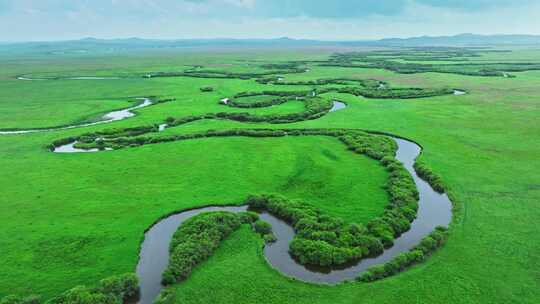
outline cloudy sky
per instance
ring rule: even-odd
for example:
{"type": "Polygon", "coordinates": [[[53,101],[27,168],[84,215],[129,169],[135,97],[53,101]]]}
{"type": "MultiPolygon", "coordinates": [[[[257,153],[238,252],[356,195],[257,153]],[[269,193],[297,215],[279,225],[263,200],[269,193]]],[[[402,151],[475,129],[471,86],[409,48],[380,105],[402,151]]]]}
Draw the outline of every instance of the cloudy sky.
{"type": "Polygon", "coordinates": [[[217,37],[240,38],[254,38],[287,37],[331,40],[356,40],[427,35],[446,35],[464,33],[492,34],[496,33],[523,34],[540,34],[540,0],[0,0],[0,41],[66,40],[86,37],[109,38],[135,37],[150,38],[213,38],[217,37]]]}

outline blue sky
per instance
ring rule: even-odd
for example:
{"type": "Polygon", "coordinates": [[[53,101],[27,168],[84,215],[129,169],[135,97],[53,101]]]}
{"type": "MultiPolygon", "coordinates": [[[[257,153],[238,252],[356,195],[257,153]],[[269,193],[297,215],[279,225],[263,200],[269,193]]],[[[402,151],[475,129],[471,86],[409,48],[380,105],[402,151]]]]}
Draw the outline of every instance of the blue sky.
{"type": "Polygon", "coordinates": [[[484,34],[505,33],[540,34],[540,1],[536,0],[324,0],[0,0],[0,41],[62,40],[86,37],[109,38],[135,37],[150,38],[213,38],[217,37],[252,38],[288,37],[330,40],[355,40],[428,35],[448,35],[468,32],[484,34]]]}

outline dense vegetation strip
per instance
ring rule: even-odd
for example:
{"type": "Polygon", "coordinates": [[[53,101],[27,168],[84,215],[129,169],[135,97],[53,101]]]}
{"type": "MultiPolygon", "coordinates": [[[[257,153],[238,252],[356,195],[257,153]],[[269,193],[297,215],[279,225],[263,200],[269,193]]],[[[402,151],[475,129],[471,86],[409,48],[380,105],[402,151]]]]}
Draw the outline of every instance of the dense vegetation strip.
{"type": "Polygon", "coordinates": [[[258,233],[267,241],[273,240],[273,236],[271,230],[271,226],[266,222],[259,220],[258,214],[251,212],[234,213],[218,211],[202,213],[191,218],[181,225],[175,233],[170,244],[170,253],[169,264],[162,277],[162,284],[166,286],[160,293],[154,303],[172,303],[175,298],[174,289],[167,287],[173,284],[179,282],[188,278],[194,268],[199,264],[208,259],[219,246],[222,241],[239,228],[243,224],[247,224],[252,225],[254,231],[258,233]]]}
{"type": "Polygon", "coordinates": [[[298,85],[309,86],[336,85],[359,85],[359,86],[375,88],[381,87],[381,84],[384,85],[387,83],[373,79],[367,79],[345,78],[333,78],[321,79],[309,80],[291,81],[287,81],[282,77],[276,76],[270,77],[260,78],[255,81],[262,84],[283,85],[298,85]]]}
{"type": "Polygon", "coordinates": [[[183,77],[206,78],[234,79],[244,79],[244,80],[266,76],[270,75],[281,74],[287,74],[304,73],[306,68],[275,69],[267,71],[257,72],[247,72],[243,73],[239,72],[232,72],[220,70],[203,69],[199,68],[195,68],[177,72],[155,72],[146,74],[142,77],[148,78],[165,77],[183,77]]]}
{"type": "MultiPolygon", "coordinates": [[[[119,149],[140,146],[148,144],[155,144],[167,142],[187,140],[202,138],[213,137],[241,136],[250,137],[275,137],[292,136],[315,135],[340,137],[349,133],[359,134],[366,137],[370,137],[368,133],[357,130],[335,129],[238,129],[210,130],[186,134],[163,135],[158,137],[144,136],[116,136],[119,133],[113,133],[115,136],[102,134],[101,132],[87,134],[77,137],[69,137],[53,141],[51,145],[51,149],[80,140],[75,146],[82,149],[98,148],[102,149],[106,148],[119,149]],[[108,136],[104,138],[100,138],[100,136],[108,136]]],[[[388,146],[395,150],[395,145],[389,142],[388,146]]],[[[135,135],[138,131],[134,130],[135,135]]]]}
{"type": "Polygon", "coordinates": [[[163,274],[162,281],[163,285],[169,285],[186,279],[190,274],[194,267],[209,258],[212,254],[219,246],[220,242],[226,238],[243,224],[252,224],[258,220],[258,215],[254,213],[248,212],[237,214],[229,212],[207,212],[194,216],[181,225],[173,236],[170,246],[170,254],[169,265],[163,274]]]}
{"type": "MultiPolygon", "coordinates": [[[[327,215],[308,203],[290,200],[278,195],[270,195],[250,196],[246,202],[253,209],[267,211],[289,223],[295,230],[296,234],[290,245],[290,253],[302,264],[329,266],[341,265],[368,256],[374,256],[382,253],[384,247],[392,246],[394,238],[411,228],[410,224],[416,216],[417,204],[417,192],[411,177],[398,161],[389,161],[386,157],[383,163],[390,172],[390,178],[386,186],[390,199],[390,203],[382,216],[370,220],[365,226],[358,224],[345,224],[341,219],[327,215]]],[[[372,155],[377,155],[375,151],[372,155]]]]}
{"type": "Polygon", "coordinates": [[[369,52],[354,52],[333,54],[328,60],[319,62],[319,66],[328,66],[354,68],[363,68],[384,69],[398,73],[407,74],[431,72],[446,73],[475,76],[516,77],[508,72],[519,72],[535,70],[540,70],[540,63],[509,62],[489,63],[467,62],[469,58],[480,56],[478,51],[467,49],[458,50],[441,48],[442,49],[430,48],[419,49],[415,49],[411,51],[395,50],[389,50],[369,52]],[[413,61],[466,61],[462,62],[441,64],[433,63],[419,63],[413,61]]]}
{"type": "Polygon", "coordinates": [[[432,188],[436,191],[440,193],[444,193],[446,191],[442,180],[441,177],[432,171],[431,168],[421,161],[417,160],[414,165],[414,168],[417,174],[424,180],[429,183],[432,188]]]}
{"type": "Polygon", "coordinates": [[[408,252],[400,254],[390,261],[382,265],[376,265],[369,268],[358,277],[358,281],[369,282],[381,279],[392,275],[402,271],[414,265],[423,261],[438,248],[444,245],[448,237],[448,232],[446,227],[439,226],[427,236],[422,239],[421,242],[408,252]]]}
{"type": "MultiPolygon", "coordinates": [[[[122,304],[131,299],[135,299],[139,293],[138,278],[134,273],[124,274],[125,275],[114,276],[101,280],[98,285],[94,287],[78,286],[71,289],[45,302],[45,304],[122,304]]],[[[38,304],[41,302],[39,296],[25,296],[23,297],[11,295],[3,298],[0,302],[2,304],[38,304]]]]}
{"type": "Polygon", "coordinates": [[[172,304],[176,302],[176,291],[177,290],[172,287],[166,287],[161,290],[158,296],[155,300],[153,304],[172,304]]]}
{"type": "Polygon", "coordinates": [[[257,81],[264,84],[283,85],[293,85],[312,86],[317,88],[312,90],[313,93],[320,94],[333,92],[350,94],[367,98],[390,99],[402,99],[421,98],[439,96],[453,94],[454,90],[450,88],[392,88],[388,83],[372,79],[337,78],[335,79],[323,79],[304,81],[285,81],[275,78],[266,78],[258,79],[257,81]]]}
{"type": "MultiPolygon", "coordinates": [[[[287,102],[289,98],[277,95],[260,93],[244,94],[241,93],[234,96],[234,98],[230,99],[227,98],[222,100],[221,103],[231,107],[242,108],[259,108],[272,106],[281,104],[287,102]]],[[[298,100],[298,98],[294,98],[294,100],[298,100]]]]}

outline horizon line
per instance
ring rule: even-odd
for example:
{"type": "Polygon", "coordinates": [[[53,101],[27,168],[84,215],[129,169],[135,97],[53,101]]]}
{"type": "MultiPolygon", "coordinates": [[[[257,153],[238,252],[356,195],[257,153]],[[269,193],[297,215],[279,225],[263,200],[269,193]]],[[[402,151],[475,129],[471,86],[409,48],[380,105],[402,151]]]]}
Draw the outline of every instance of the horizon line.
{"type": "Polygon", "coordinates": [[[423,38],[447,38],[463,36],[480,36],[484,37],[497,36],[527,36],[540,38],[540,34],[514,34],[506,33],[486,34],[464,33],[458,33],[460,34],[446,35],[424,35],[406,36],[400,37],[396,36],[392,37],[386,37],[375,39],[342,39],[330,40],[324,39],[304,38],[284,36],[279,37],[261,38],[252,37],[250,38],[219,37],[203,38],[198,37],[182,38],[147,38],[138,36],[107,38],[103,38],[92,36],[86,36],[72,39],[46,40],[0,40],[0,44],[36,43],[43,43],[66,42],[88,40],[108,41],[117,40],[136,40],[159,41],[179,41],[202,40],[263,40],[289,40],[298,41],[331,42],[343,43],[344,42],[374,42],[383,40],[400,39],[404,40],[408,39],[423,38]]]}

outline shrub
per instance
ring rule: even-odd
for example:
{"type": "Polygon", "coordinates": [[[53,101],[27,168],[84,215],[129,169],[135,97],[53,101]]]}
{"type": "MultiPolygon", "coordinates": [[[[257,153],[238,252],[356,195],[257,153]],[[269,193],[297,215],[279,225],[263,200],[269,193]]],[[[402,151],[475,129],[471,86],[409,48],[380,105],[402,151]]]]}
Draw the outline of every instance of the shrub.
{"type": "Polygon", "coordinates": [[[115,294],[120,295],[122,299],[130,298],[138,295],[139,291],[138,281],[138,277],[133,273],[129,273],[123,275],[110,277],[105,279],[101,280],[98,289],[102,292],[108,294],[115,294]]]}
{"type": "Polygon", "coordinates": [[[385,277],[386,273],[385,269],[383,265],[376,265],[369,268],[369,269],[362,273],[360,277],[359,278],[360,281],[368,282],[377,280],[385,277]]]}
{"type": "Polygon", "coordinates": [[[176,290],[173,288],[165,288],[160,291],[160,292],[157,298],[153,303],[154,304],[171,304],[175,303],[176,297],[176,290]]]}
{"type": "Polygon", "coordinates": [[[64,145],[69,144],[78,140],[80,138],[76,137],[68,137],[66,138],[60,139],[53,141],[52,145],[55,147],[59,147],[64,145]]]}
{"type": "Polygon", "coordinates": [[[38,304],[41,302],[39,296],[33,295],[24,297],[20,297],[15,295],[10,295],[5,297],[0,300],[0,304],[38,304]]]}
{"type": "Polygon", "coordinates": [[[214,88],[209,86],[205,86],[207,87],[201,87],[200,90],[202,92],[210,92],[214,91],[214,88]]]}
{"type": "Polygon", "coordinates": [[[319,210],[308,204],[289,200],[283,197],[275,195],[266,195],[262,196],[249,196],[246,201],[250,208],[265,210],[283,219],[294,227],[296,234],[290,245],[290,252],[300,263],[327,266],[343,264],[370,254],[380,253],[382,249],[381,243],[375,238],[366,234],[368,230],[360,225],[354,224],[345,225],[340,219],[322,214],[319,210]]]}
{"type": "Polygon", "coordinates": [[[262,93],[244,93],[244,96],[242,93],[235,95],[235,98],[229,100],[226,104],[227,106],[241,108],[257,108],[268,107],[282,104],[290,100],[286,97],[282,97],[278,93],[277,97],[261,100],[257,100],[252,102],[248,102],[240,101],[241,98],[260,96],[267,96],[269,97],[276,96],[276,94],[264,94],[268,92],[264,92],[262,93]]]}
{"type": "Polygon", "coordinates": [[[105,294],[93,289],[82,286],[78,286],[65,292],[61,295],[46,302],[48,304],[110,304],[121,304],[122,300],[119,295],[111,294],[105,294]]]}
{"type": "Polygon", "coordinates": [[[272,226],[268,222],[260,220],[256,220],[258,221],[254,222],[253,227],[255,231],[256,232],[262,235],[264,235],[268,234],[272,232],[272,226]]]}
{"type": "Polygon", "coordinates": [[[246,224],[250,224],[255,222],[259,219],[259,215],[257,213],[249,211],[245,212],[242,212],[237,214],[241,223],[246,224]]]}
{"type": "Polygon", "coordinates": [[[449,88],[430,89],[414,88],[387,88],[383,89],[377,88],[355,87],[347,87],[341,88],[336,90],[340,93],[345,93],[353,95],[362,96],[367,98],[390,99],[403,99],[420,98],[437,96],[453,94],[454,90],[449,88]]]}
{"type": "Polygon", "coordinates": [[[445,192],[445,188],[443,184],[442,179],[431,170],[427,165],[422,162],[418,161],[416,161],[414,165],[414,168],[419,177],[420,177],[424,180],[429,183],[432,188],[436,191],[440,193],[444,193],[445,192]]]}
{"type": "Polygon", "coordinates": [[[268,244],[271,243],[275,242],[277,240],[273,233],[267,233],[269,234],[265,234],[263,237],[264,242],[268,244]]]}
{"type": "Polygon", "coordinates": [[[114,276],[100,281],[98,286],[91,288],[83,286],[78,286],[69,290],[58,296],[46,302],[48,304],[71,304],[75,303],[80,304],[121,304],[128,299],[139,294],[138,280],[135,274],[130,273],[118,276],[114,276]]]}
{"type": "Polygon", "coordinates": [[[176,100],[176,98],[160,98],[162,99],[155,100],[154,99],[153,104],[159,104],[164,103],[171,102],[176,100]]]}

